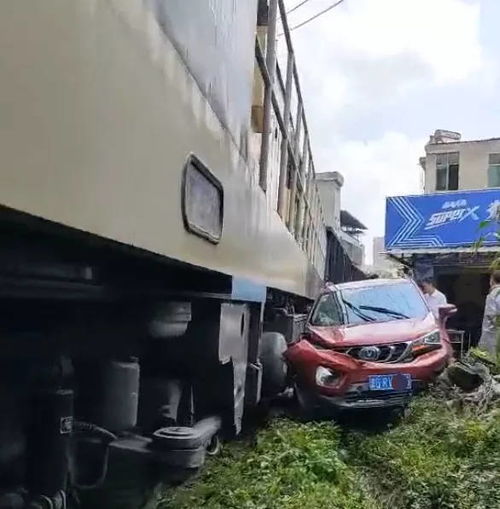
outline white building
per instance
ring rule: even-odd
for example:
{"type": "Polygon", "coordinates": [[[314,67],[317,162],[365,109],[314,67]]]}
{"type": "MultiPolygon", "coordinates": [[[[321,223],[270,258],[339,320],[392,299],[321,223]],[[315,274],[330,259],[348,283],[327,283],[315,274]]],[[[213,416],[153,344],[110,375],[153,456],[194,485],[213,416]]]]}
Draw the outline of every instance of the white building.
{"type": "MultiPolygon", "coordinates": [[[[441,193],[450,193],[451,203],[456,191],[481,190],[489,188],[500,188],[500,138],[494,138],[478,140],[462,140],[460,133],[441,130],[436,130],[425,147],[425,157],[420,158],[420,164],[424,172],[424,194],[441,193]]],[[[464,331],[466,340],[475,345],[480,337],[484,300],[489,288],[490,265],[496,254],[493,252],[471,253],[469,248],[456,247],[420,253],[414,256],[414,264],[421,272],[430,271],[436,281],[438,286],[457,307],[459,312],[449,321],[448,326],[464,331]]]]}
{"type": "Polygon", "coordinates": [[[390,270],[400,265],[396,262],[390,259],[385,253],[385,237],[373,237],[373,266],[375,269],[386,270],[390,270]]]}
{"type": "Polygon", "coordinates": [[[402,268],[402,265],[385,254],[385,237],[374,237],[372,247],[373,251],[372,252],[373,261],[371,266],[366,267],[367,272],[374,273],[384,277],[395,277],[399,275],[402,268]]]}
{"type": "Polygon", "coordinates": [[[359,267],[363,266],[365,255],[364,246],[361,241],[361,237],[367,228],[357,219],[348,212],[341,209],[341,190],[344,183],[344,179],[340,172],[325,172],[316,174],[316,181],[320,196],[326,226],[334,231],[352,262],[359,267]]]}
{"type": "Polygon", "coordinates": [[[424,171],[424,190],[426,194],[430,193],[463,190],[473,190],[491,187],[500,187],[500,138],[494,138],[479,140],[462,141],[460,133],[441,130],[436,130],[425,147],[425,157],[420,158],[420,164],[424,171]]]}

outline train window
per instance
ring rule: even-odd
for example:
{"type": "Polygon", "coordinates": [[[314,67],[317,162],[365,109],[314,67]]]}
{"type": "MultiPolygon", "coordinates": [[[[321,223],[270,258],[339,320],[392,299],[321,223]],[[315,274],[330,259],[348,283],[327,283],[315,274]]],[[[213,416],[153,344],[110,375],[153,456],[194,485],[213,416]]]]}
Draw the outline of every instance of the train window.
{"type": "Polygon", "coordinates": [[[223,189],[221,183],[199,159],[195,156],[191,154],[185,166],[184,173],[182,195],[182,209],[185,228],[189,231],[213,243],[218,243],[222,235],[223,223],[223,189]]]}

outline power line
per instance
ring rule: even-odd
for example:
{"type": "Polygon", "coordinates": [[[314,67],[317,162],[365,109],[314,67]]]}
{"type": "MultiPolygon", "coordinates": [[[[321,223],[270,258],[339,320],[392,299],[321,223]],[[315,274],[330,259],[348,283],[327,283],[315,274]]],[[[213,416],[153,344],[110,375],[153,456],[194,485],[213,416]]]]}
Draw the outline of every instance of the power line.
{"type": "Polygon", "coordinates": [[[311,0],[304,0],[297,5],[292,8],[288,11],[287,10],[287,14],[289,14],[291,13],[302,6],[303,5],[309,2],[311,0]]]}
{"type": "Polygon", "coordinates": [[[289,29],[290,32],[297,29],[302,27],[315,19],[331,10],[339,5],[345,1],[343,0],[338,0],[338,1],[326,8],[311,17],[300,23],[294,26],[289,29]]]}

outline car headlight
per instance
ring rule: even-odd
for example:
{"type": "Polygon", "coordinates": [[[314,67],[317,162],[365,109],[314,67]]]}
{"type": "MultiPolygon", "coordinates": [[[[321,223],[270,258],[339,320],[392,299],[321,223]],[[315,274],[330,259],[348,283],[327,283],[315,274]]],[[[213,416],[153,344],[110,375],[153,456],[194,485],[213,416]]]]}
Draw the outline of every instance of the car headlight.
{"type": "Polygon", "coordinates": [[[316,368],[315,382],[316,380],[316,385],[325,387],[332,386],[336,385],[340,377],[340,374],[332,369],[321,366],[316,368]]]}
{"type": "Polygon", "coordinates": [[[440,331],[436,330],[412,342],[411,355],[416,356],[438,349],[442,348],[441,341],[440,331]]]}
{"type": "Polygon", "coordinates": [[[439,345],[441,342],[441,338],[439,330],[437,330],[423,337],[422,340],[423,344],[430,345],[439,345]]]}

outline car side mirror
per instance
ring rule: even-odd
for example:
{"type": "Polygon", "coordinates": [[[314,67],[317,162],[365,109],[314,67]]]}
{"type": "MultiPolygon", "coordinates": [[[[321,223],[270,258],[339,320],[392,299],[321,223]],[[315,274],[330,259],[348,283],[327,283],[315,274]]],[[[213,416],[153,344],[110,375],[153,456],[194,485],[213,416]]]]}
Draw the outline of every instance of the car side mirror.
{"type": "Polygon", "coordinates": [[[445,304],[447,305],[440,306],[439,309],[439,315],[440,319],[444,321],[446,320],[452,316],[457,313],[457,308],[455,305],[449,304],[445,304]]]}

